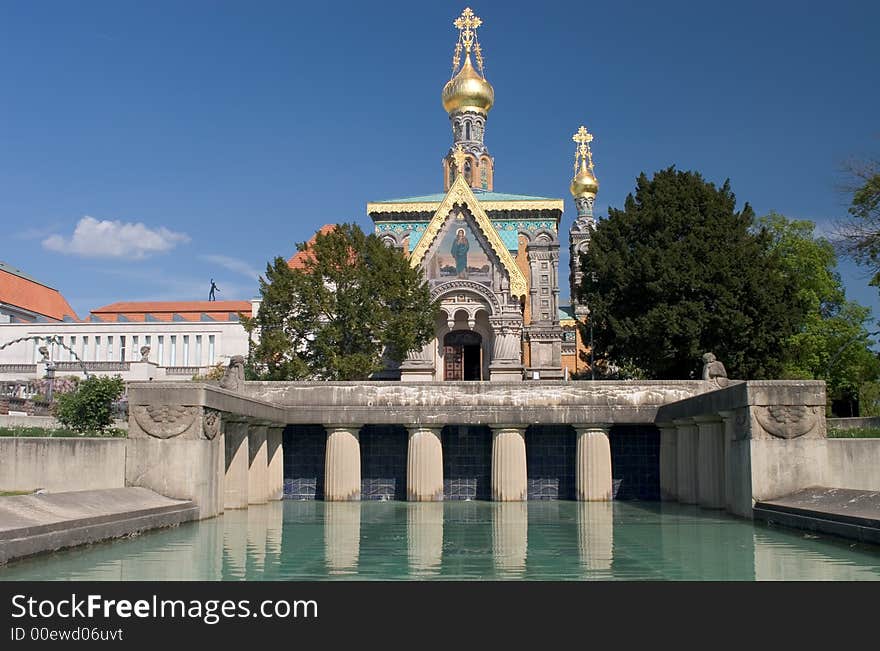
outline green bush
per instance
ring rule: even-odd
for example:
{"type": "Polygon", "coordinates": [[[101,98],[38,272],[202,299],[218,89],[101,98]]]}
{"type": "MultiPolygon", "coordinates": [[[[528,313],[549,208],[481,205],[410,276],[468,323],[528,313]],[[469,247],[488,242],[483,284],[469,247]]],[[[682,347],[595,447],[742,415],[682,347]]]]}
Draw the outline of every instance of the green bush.
{"type": "Polygon", "coordinates": [[[59,395],[55,409],[55,415],[63,426],[80,433],[91,432],[103,433],[112,425],[112,404],[122,396],[125,386],[121,376],[113,377],[91,377],[81,382],[75,392],[59,395]]]}

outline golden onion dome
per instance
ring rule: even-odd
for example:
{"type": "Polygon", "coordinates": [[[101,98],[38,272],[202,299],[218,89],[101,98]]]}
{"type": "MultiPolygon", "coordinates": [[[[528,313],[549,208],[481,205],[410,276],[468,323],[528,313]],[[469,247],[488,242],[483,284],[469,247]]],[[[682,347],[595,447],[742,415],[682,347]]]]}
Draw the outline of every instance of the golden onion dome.
{"type": "Polygon", "coordinates": [[[442,101],[444,109],[449,113],[457,111],[470,109],[485,114],[490,110],[494,102],[494,88],[476,71],[471,62],[470,54],[468,53],[460,70],[444,87],[442,93],[442,101]]]}
{"type": "Polygon", "coordinates": [[[585,160],[582,160],[579,170],[572,180],[570,187],[570,191],[574,197],[584,197],[588,196],[595,197],[598,191],[599,185],[598,181],[588,168],[585,160]]]}

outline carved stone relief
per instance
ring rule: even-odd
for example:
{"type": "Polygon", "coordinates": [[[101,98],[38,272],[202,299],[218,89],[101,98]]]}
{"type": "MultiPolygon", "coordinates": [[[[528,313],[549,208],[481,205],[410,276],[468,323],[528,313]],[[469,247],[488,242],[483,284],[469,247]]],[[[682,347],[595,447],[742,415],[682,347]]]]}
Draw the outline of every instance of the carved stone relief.
{"type": "Polygon", "coordinates": [[[754,415],[759,424],[766,432],[775,437],[785,439],[793,439],[804,435],[814,430],[819,422],[815,407],[783,405],[754,407],[754,415]]]}
{"type": "Polygon", "coordinates": [[[203,425],[203,431],[205,438],[212,440],[221,432],[222,418],[221,412],[212,409],[204,408],[203,425]]]}
{"type": "Polygon", "coordinates": [[[137,423],[144,432],[153,437],[165,439],[179,436],[191,427],[200,408],[194,406],[164,405],[137,405],[132,407],[132,412],[137,423]]]}

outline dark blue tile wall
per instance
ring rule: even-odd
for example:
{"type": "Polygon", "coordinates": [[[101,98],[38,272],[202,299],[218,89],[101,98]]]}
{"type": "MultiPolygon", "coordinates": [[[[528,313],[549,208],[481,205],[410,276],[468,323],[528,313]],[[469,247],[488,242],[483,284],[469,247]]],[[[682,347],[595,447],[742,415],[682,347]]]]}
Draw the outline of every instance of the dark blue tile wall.
{"type": "Polygon", "coordinates": [[[659,500],[659,430],[653,425],[627,425],[611,427],[610,442],[612,462],[612,489],[614,499],[627,500],[659,500]]]}
{"type": "Polygon", "coordinates": [[[360,432],[361,462],[361,500],[406,500],[406,476],[408,433],[403,426],[375,426],[364,426],[360,432]]]}
{"type": "Polygon", "coordinates": [[[306,500],[323,499],[324,493],[324,485],[326,433],[321,425],[290,425],[285,428],[283,435],[284,489],[284,499],[306,500]]]}
{"type": "Polygon", "coordinates": [[[575,469],[576,435],[572,427],[566,426],[542,425],[529,427],[526,433],[527,477],[527,494],[529,500],[553,500],[557,499],[568,500],[575,499],[575,469]]]}
{"type": "Polygon", "coordinates": [[[484,426],[446,426],[441,433],[441,439],[443,450],[444,500],[491,500],[491,458],[492,436],[490,429],[484,426]]]}

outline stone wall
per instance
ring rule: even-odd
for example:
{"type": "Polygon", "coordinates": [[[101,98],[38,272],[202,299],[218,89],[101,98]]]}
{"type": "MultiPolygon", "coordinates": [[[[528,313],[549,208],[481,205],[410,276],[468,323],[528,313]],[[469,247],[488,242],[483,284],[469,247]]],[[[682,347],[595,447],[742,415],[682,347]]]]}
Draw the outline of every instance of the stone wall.
{"type": "Polygon", "coordinates": [[[880,439],[828,439],[826,444],[827,460],[825,464],[826,470],[824,481],[825,486],[832,487],[874,491],[880,491],[880,439]]]}
{"type": "Polygon", "coordinates": [[[0,491],[32,491],[39,488],[52,492],[73,491],[125,487],[126,440],[117,438],[51,438],[29,437],[0,437],[0,491]]]}

